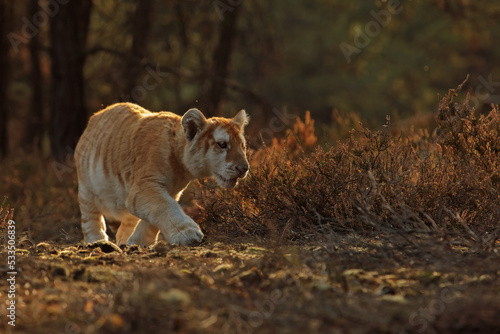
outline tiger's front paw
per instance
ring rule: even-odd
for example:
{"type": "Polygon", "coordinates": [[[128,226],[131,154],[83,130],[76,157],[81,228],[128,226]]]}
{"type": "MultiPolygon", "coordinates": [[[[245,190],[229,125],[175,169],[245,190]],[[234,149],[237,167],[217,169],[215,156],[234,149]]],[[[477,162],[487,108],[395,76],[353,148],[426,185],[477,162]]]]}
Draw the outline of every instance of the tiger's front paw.
{"type": "Polygon", "coordinates": [[[204,236],[199,226],[195,222],[193,226],[189,226],[177,231],[171,233],[169,239],[169,243],[178,245],[183,246],[201,242],[204,236]]]}

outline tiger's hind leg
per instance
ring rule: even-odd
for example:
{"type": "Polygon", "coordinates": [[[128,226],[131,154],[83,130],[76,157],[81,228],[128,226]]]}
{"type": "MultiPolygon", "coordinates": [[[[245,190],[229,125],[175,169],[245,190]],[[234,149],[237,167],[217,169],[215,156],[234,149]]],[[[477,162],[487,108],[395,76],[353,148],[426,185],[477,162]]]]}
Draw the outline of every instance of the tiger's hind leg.
{"type": "Polygon", "coordinates": [[[135,228],[139,221],[139,218],[138,218],[134,216],[130,215],[121,220],[121,223],[116,233],[116,242],[118,245],[127,244],[127,241],[134,231],[135,228]]]}
{"type": "Polygon", "coordinates": [[[88,198],[92,196],[86,196],[84,191],[80,190],[78,195],[80,209],[81,213],[81,221],[82,231],[84,235],[84,241],[88,244],[93,243],[99,240],[104,240],[108,241],[109,239],[106,233],[106,226],[103,215],[94,203],[92,199],[88,198]]]}
{"type": "Polygon", "coordinates": [[[134,245],[147,246],[155,243],[159,230],[157,227],[144,220],[140,220],[133,232],[133,233],[128,240],[127,245],[134,245]]]}

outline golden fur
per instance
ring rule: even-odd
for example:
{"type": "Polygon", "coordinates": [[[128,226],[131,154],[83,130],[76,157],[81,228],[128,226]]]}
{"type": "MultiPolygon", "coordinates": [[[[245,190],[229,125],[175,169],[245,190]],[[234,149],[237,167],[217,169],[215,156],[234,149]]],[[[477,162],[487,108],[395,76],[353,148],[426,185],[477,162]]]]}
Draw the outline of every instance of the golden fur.
{"type": "Polygon", "coordinates": [[[244,127],[249,119],[243,110],[232,119],[214,117],[207,120],[199,110],[191,109],[182,116],[167,112],[152,113],[132,103],[118,103],[98,112],[92,116],[76,147],[75,158],[78,176],[79,190],[78,196],[82,218],[82,228],[86,242],[90,243],[103,239],[108,240],[104,219],[121,222],[116,235],[117,243],[148,245],[154,242],[157,235],[172,243],[184,245],[199,241],[204,237],[197,224],[183,212],[177,201],[191,180],[213,176],[219,185],[226,187],[234,187],[239,179],[246,176],[248,168],[244,135],[244,127]]]}

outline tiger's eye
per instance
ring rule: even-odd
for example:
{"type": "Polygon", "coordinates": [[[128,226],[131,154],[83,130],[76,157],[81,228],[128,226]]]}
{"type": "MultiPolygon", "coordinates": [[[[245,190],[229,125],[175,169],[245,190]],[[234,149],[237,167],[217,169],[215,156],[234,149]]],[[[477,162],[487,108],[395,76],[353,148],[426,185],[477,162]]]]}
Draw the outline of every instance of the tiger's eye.
{"type": "Polygon", "coordinates": [[[227,148],[227,143],[225,142],[219,142],[217,143],[220,148],[223,149],[227,148]]]}

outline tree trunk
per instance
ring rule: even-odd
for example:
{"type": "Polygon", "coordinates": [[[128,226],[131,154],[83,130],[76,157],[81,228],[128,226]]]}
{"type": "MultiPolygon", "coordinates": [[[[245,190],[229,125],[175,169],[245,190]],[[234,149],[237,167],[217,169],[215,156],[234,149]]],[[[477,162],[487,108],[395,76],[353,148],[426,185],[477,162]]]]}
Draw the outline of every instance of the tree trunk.
{"type": "Polygon", "coordinates": [[[237,36],[236,31],[237,21],[241,6],[236,6],[232,11],[225,14],[224,19],[220,25],[218,44],[213,55],[213,65],[212,76],[209,88],[204,105],[207,115],[212,116],[219,115],[219,105],[225,93],[225,87],[223,80],[227,78],[230,60],[233,49],[235,37],[237,36]]]}
{"type": "Polygon", "coordinates": [[[10,21],[12,16],[11,3],[9,0],[0,0],[0,79],[0,156],[5,157],[8,152],[8,137],[7,132],[8,110],[8,103],[7,90],[9,75],[9,51],[10,47],[7,36],[10,29],[10,21]]]}
{"type": "MultiPolygon", "coordinates": [[[[31,112],[27,120],[25,138],[25,144],[26,148],[31,149],[37,147],[39,149],[44,127],[43,124],[43,109],[42,86],[42,77],[40,63],[40,45],[38,35],[38,33],[29,40],[29,46],[31,61],[31,89],[32,93],[31,98],[31,112]]],[[[30,0],[30,3],[28,13],[28,17],[33,17],[40,9],[38,4],[38,0],[30,0]]]]}
{"type": "Polygon", "coordinates": [[[126,62],[124,73],[126,75],[125,80],[126,83],[124,95],[121,96],[130,96],[129,100],[132,102],[140,102],[142,96],[135,96],[134,89],[139,83],[139,76],[143,70],[140,61],[147,57],[147,51],[148,39],[150,32],[153,13],[153,1],[149,0],[137,0],[137,6],[132,21],[133,30],[132,32],[133,36],[132,45],[130,51],[130,57],[126,62]]]}
{"type": "Polygon", "coordinates": [[[76,144],[85,127],[87,118],[84,89],[83,67],[85,58],[84,53],[88,30],[92,5],[92,0],[80,0],[68,2],[60,6],[58,14],[52,17],[50,27],[51,53],[51,80],[51,112],[49,133],[51,142],[51,150],[54,157],[58,160],[63,160],[68,153],[73,153],[76,144]]]}

